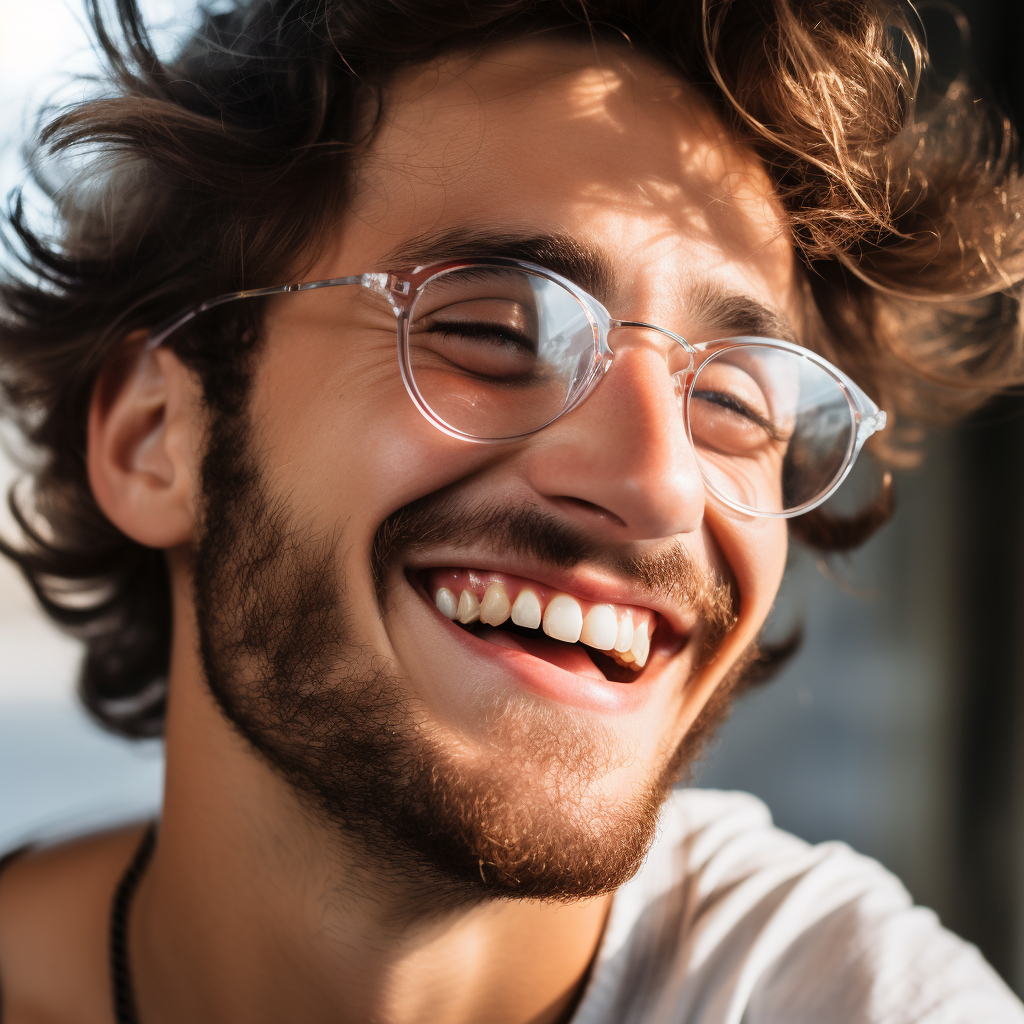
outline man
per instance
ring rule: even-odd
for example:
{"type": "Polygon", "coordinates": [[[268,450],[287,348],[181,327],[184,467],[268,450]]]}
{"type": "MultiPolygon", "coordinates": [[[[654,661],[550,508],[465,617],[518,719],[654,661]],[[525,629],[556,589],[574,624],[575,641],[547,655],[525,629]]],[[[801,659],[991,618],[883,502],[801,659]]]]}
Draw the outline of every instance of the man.
{"type": "Polygon", "coordinates": [[[132,3],[121,2],[122,51],[96,13],[116,90],[58,115],[46,137],[57,153],[83,147],[78,172],[57,190],[60,237],[41,238],[17,210],[12,222],[29,275],[7,281],[2,347],[10,409],[42,456],[15,557],[53,617],[87,639],[82,695],[95,714],[122,733],[166,735],[167,789],[161,821],[18,855],[0,876],[0,973],[3,1021],[249,1022],[1021,1021],[1022,1007],[972,949],[941,929],[882,869],[841,847],[812,848],[777,831],[752,799],[671,788],[759,655],[755,643],[784,571],[788,522],[819,543],[852,541],[879,517],[844,526],[815,513],[873,433],[892,447],[892,418],[968,408],[1020,375],[1009,291],[1021,275],[1016,178],[987,138],[985,114],[961,91],[926,117],[915,114],[915,78],[894,57],[897,32],[921,61],[911,27],[884,4],[590,5],[274,4],[217,8],[169,66],[154,56],[132,3]],[[937,317],[907,298],[957,300],[937,317]]]}

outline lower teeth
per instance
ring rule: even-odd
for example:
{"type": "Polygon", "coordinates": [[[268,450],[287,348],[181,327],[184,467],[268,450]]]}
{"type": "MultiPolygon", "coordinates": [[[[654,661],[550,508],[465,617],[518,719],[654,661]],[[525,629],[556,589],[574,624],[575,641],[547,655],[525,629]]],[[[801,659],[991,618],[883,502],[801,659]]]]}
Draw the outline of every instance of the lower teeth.
{"type": "MultiPolygon", "coordinates": [[[[602,650],[578,643],[573,646],[579,646],[590,655],[599,655],[609,659],[622,668],[628,668],[635,673],[642,671],[644,665],[638,665],[630,652],[621,653],[614,650],[602,650]]],[[[539,629],[532,629],[518,626],[511,622],[507,622],[498,627],[485,627],[489,629],[498,629],[526,637],[538,639],[543,638],[553,640],[539,629]]],[[[462,627],[473,633],[480,622],[475,622],[462,627]]]]}

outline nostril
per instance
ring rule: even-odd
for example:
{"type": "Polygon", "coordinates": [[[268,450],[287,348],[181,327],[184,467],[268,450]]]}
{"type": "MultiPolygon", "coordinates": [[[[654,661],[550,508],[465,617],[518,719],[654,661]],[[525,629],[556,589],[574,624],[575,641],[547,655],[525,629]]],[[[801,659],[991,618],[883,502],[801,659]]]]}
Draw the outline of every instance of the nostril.
{"type": "Polygon", "coordinates": [[[591,516],[625,527],[627,523],[617,515],[601,505],[582,499],[569,496],[561,496],[551,499],[553,503],[570,512],[575,511],[581,511],[591,516]]]}

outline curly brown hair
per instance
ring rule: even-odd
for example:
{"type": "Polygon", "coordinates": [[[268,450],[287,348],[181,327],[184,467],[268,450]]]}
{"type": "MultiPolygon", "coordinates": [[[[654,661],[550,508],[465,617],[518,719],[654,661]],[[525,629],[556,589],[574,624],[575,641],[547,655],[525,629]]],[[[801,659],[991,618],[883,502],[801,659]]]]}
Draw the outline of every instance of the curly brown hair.
{"type": "MultiPolygon", "coordinates": [[[[809,330],[806,342],[851,374],[888,414],[891,426],[875,448],[891,464],[911,459],[916,428],[960,415],[1024,376],[1017,293],[1024,265],[1014,138],[1008,122],[958,80],[946,89],[924,89],[928,65],[923,39],[909,8],[884,0],[375,0],[239,0],[202,12],[202,22],[170,61],[157,56],[134,0],[117,0],[113,23],[100,14],[100,0],[86,0],[108,73],[106,94],[51,113],[35,144],[35,178],[52,200],[58,228],[52,237],[35,231],[17,194],[7,217],[7,247],[21,264],[0,282],[0,375],[7,416],[16,422],[33,455],[24,488],[11,490],[10,504],[23,537],[0,547],[18,565],[51,618],[87,643],[80,692],[96,719],[124,735],[152,735],[162,728],[171,628],[168,577],[163,554],[128,539],[105,518],[90,492],[85,463],[87,409],[98,372],[129,332],[151,326],[197,298],[286,280],[314,261],[346,200],[356,159],[374,133],[388,82],[401,70],[454,50],[470,50],[544,31],[623,43],[666,64],[703,93],[737,137],[755,148],[772,176],[804,264],[809,330]]],[[[230,415],[243,411],[258,326],[231,312],[206,318],[175,336],[173,349],[199,375],[209,407],[230,415]]],[[[794,532],[821,548],[848,548],[879,526],[890,508],[888,493],[861,516],[840,523],[819,512],[792,521],[794,532]]]]}

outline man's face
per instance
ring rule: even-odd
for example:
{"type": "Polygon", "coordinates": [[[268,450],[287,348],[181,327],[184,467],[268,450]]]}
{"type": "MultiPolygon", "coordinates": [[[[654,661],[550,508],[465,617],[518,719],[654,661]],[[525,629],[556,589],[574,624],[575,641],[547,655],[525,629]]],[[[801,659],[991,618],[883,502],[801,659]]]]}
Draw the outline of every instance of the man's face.
{"type": "MultiPolygon", "coordinates": [[[[244,441],[253,460],[234,497],[214,492],[197,580],[208,672],[222,705],[290,774],[348,825],[367,834],[367,809],[345,805],[346,796],[377,772],[381,817],[449,816],[448,831],[464,830],[463,859],[538,894],[581,894],[623,881],[647,839],[686,734],[761,627],[782,576],[787,539],[783,520],[742,516],[708,500],[685,431],[660,334],[627,330],[612,336],[612,368],[583,405],[525,441],[480,445],[446,436],[420,415],[404,390],[396,355],[394,315],[357,287],[270,305],[244,441]],[[437,610],[438,589],[482,591],[496,581],[509,595],[532,590],[542,606],[565,594],[585,613],[596,604],[651,627],[650,654],[639,672],[589,648],[532,632],[461,625],[437,610]],[[572,880],[556,849],[608,870],[596,881],[572,880]],[[331,756],[359,770],[324,783],[331,756]],[[404,789],[413,795],[397,810],[388,794],[404,789]],[[544,871],[562,871],[561,881],[537,882],[544,871]]],[[[758,321],[798,317],[794,259],[768,180],[755,157],[729,138],[694,92],[660,68],[612,47],[602,52],[549,39],[408,72],[390,90],[380,130],[358,169],[354,198],[333,248],[305,277],[329,278],[464,256],[522,252],[573,277],[564,252],[574,247],[607,269],[599,298],[616,318],[660,324],[694,343],[758,330],[758,321]]]]}

